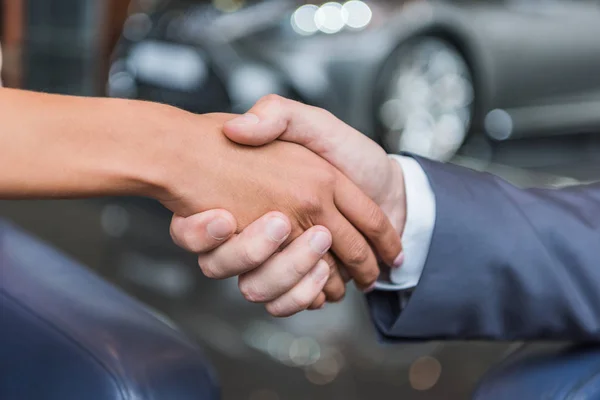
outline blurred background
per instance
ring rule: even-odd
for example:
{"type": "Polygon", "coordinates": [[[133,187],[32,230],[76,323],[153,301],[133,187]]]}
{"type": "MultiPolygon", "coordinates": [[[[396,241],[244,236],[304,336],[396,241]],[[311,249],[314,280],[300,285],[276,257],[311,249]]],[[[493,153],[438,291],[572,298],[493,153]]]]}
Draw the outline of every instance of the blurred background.
{"type": "MultiPolygon", "coordinates": [[[[407,151],[496,173],[521,186],[557,187],[600,180],[600,0],[412,1],[374,0],[339,2],[220,0],[2,0],[0,24],[3,59],[2,78],[5,86],[76,95],[132,98],[168,103],[193,112],[243,112],[264,94],[275,93],[327,109],[392,152],[407,151]]],[[[0,214],[58,247],[177,323],[205,349],[220,375],[224,400],[388,399],[467,399],[481,376],[497,362],[518,349],[563,346],[559,343],[411,343],[385,346],[377,343],[361,294],[351,290],[344,302],[286,319],[272,319],[257,305],[247,304],[238,292],[236,280],[212,282],[202,276],[193,258],[174,247],[168,235],[169,213],[148,199],[118,198],[101,200],[0,202],[0,214]]]]}

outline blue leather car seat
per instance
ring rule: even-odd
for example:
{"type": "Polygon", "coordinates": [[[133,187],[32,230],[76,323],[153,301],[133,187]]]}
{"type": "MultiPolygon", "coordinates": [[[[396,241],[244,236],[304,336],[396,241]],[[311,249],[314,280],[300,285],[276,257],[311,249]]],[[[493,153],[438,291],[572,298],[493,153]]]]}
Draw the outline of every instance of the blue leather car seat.
{"type": "Polygon", "coordinates": [[[192,400],[211,400],[219,398],[219,390],[212,371],[198,347],[186,338],[171,325],[138,302],[51,248],[37,241],[6,223],[0,222],[0,399],[5,400],[192,400]]]}
{"type": "Polygon", "coordinates": [[[510,358],[490,371],[481,382],[473,397],[476,400],[571,400],[580,399],[593,400],[600,399],[600,348],[589,347],[532,355],[510,358]]]}

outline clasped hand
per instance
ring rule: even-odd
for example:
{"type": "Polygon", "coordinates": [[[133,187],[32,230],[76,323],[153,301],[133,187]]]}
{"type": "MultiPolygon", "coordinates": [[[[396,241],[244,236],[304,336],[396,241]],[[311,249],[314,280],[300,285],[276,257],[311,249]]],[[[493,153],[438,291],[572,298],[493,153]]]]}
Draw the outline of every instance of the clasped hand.
{"type": "MultiPolygon", "coordinates": [[[[207,115],[216,130],[225,133],[211,135],[210,141],[218,156],[205,158],[193,157],[178,164],[191,168],[208,166],[219,171],[200,188],[185,171],[172,175],[182,177],[169,185],[170,190],[159,199],[174,212],[170,234],[177,245],[199,254],[199,266],[207,277],[220,279],[238,276],[240,290],[248,301],[264,303],[271,315],[288,316],[308,308],[321,308],[326,301],[339,301],[345,293],[345,283],[352,278],[361,291],[371,290],[379,274],[378,260],[397,268],[402,262],[400,235],[404,222],[404,197],[402,171],[375,143],[323,110],[274,96],[262,100],[246,115],[239,117],[223,114],[207,115]]],[[[193,138],[188,138],[184,146],[194,148],[193,138]]]]}

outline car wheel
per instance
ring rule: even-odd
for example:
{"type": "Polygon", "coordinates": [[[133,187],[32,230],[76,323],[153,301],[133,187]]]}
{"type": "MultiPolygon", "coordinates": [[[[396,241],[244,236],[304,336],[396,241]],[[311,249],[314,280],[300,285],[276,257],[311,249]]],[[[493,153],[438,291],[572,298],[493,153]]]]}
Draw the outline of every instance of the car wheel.
{"type": "Polygon", "coordinates": [[[472,119],[474,99],[474,86],[471,72],[468,64],[458,49],[448,41],[438,37],[427,36],[414,38],[399,46],[386,63],[382,71],[380,85],[380,99],[376,104],[376,115],[382,143],[390,153],[409,152],[436,160],[446,161],[452,158],[461,147],[468,135],[472,119]]]}

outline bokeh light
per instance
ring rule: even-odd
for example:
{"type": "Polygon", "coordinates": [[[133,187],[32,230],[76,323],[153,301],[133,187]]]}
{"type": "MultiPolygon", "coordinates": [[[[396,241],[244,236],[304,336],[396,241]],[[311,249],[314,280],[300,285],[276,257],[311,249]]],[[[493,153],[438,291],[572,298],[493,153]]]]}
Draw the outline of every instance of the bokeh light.
{"type": "Polygon", "coordinates": [[[330,2],[322,5],[315,13],[315,22],[318,29],[322,32],[327,34],[331,34],[339,32],[344,28],[347,17],[345,16],[346,12],[340,3],[330,2]]]}
{"type": "Polygon", "coordinates": [[[513,131],[513,122],[512,118],[505,110],[499,109],[494,109],[487,114],[484,121],[484,126],[488,134],[492,137],[497,140],[504,140],[510,137],[513,131]]]}
{"type": "Polygon", "coordinates": [[[345,24],[349,27],[355,29],[362,29],[366,27],[370,22],[372,18],[372,12],[369,6],[365,2],[361,1],[352,0],[347,2],[343,5],[343,12],[342,14],[345,19],[345,24]]]}
{"type": "Polygon", "coordinates": [[[293,341],[289,349],[289,357],[294,364],[298,366],[305,366],[313,364],[321,357],[321,349],[318,343],[314,339],[307,337],[302,337],[293,341]]]}
{"type": "Polygon", "coordinates": [[[315,33],[319,30],[315,22],[315,14],[319,8],[314,5],[303,5],[297,9],[294,13],[291,18],[292,27],[298,34],[303,35],[310,35],[315,33]]]}
{"type": "Polygon", "coordinates": [[[371,21],[373,13],[371,9],[364,1],[352,0],[343,4],[336,2],[327,2],[319,7],[311,4],[301,6],[292,14],[291,21],[292,28],[299,34],[305,36],[311,35],[320,31],[327,34],[334,34],[340,32],[346,27],[352,30],[361,30],[368,26],[371,21]]]}
{"type": "Polygon", "coordinates": [[[440,363],[436,358],[429,356],[423,356],[414,361],[409,370],[409,382],[414,389],[422,391],[431,389],[438,381],[441,375],[442,367],[440,363]]]}

